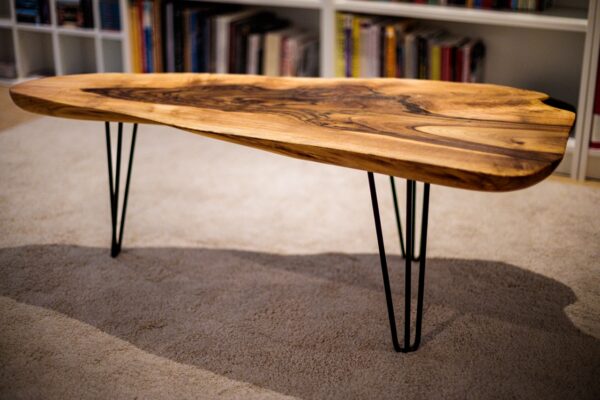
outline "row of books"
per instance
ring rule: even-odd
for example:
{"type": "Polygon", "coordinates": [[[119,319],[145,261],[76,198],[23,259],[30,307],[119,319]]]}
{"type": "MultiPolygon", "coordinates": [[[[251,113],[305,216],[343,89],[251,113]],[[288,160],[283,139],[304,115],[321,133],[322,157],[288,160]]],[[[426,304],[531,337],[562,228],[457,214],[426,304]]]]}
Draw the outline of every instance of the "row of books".
{"type": "Polygon", "coordinates": [[[93,7],[92,0],[56,0],[56,8],[57,24],[60,26],[86,28],[93,28],[94,26],[93,7]]]}
{"type": "Polygon", "coordinates": [[[485,46],[480,40],[452,35],[438,28],[419,27],[414,20],[402,19],[391,19],[344,13],[336,13],[336,75],[342,77],[390,77],[468,82],[481,82],[485,52],[485,46]]]}
{"type": "Polygon", "coordinates": [[[204,72],[301,76],[318,76],[318,42],[315,37],[291,26],[289,21],[277,17],[274,13],[224,4],[210,5],[169,0],[131,0],[128,12],[131,29],[133,70],[137,72],[204,72]]]}
{"type": "MultiPolygon", "coordinates": [[[[94,28],[93,4],[92,0],[56,0],[56,9],[57,23],[59,26],[89,28],[94,28]]],[[[18,22],[41,24],[50,24],[50,0],[15,0],[15,8],[16,18],[18,22]]],[[[101,29],[120,31],[120,15],[119,0],[99,0],[99,5],[101,29]]]]}
{"type": "Polygon", "coordinates": [[[16,20],[19,22],[39,24],[50,24],[50,7],[49,0],[15,0],[15,8],[16,20]]]}
{"type": "Polygon", "coordinates": [[[120,13],[119,0],[100,0],[99,6],[100,14],[100,19],[101,29],[105,30],[120,31],[121,29],[120,13]]]}
{"type": "MultiPolygon", "coordinates": [[[[552,0],[411,0],[391,0],[395,2],[408,2],[418,4],[449,5],[465,6],[471,8],[495,9],[499,9],[519,11],[543,11],[549,8],[552,4],[552,0]]],[[[383,1],[381,0],[372,0],[375,1],[383,1]]]]}

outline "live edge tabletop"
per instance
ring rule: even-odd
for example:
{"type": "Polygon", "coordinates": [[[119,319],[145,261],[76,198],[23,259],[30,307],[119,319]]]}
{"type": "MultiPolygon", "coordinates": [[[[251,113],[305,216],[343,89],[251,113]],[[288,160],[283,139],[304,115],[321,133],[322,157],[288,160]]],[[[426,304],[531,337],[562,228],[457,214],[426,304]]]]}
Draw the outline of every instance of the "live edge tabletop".
{"type": "Polygon", "coordinates": [[[520,189],[539,182],[551,173],[561,161],[575,116],[572,112],[556,108],[544,103],[548,96],[542,93],[495,85],[400,79],[341,79],[299,78],[206,74],[87,74],[45,78],[26,82],[12,87],[10,92],[15,103],[25,110],[52,116],[92,120],[163,124],[199,134],[294,157],[375,172],[430,183],[475,190],[500,191],[520,189]]]}

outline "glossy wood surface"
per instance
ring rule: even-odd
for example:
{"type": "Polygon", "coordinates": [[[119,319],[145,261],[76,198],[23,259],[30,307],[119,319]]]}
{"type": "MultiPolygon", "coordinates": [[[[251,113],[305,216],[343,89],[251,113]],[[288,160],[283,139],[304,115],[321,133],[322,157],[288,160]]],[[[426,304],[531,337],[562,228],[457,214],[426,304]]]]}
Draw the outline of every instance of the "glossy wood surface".
{"type": "Polygon", "coordinates": [[[553,171],[562,159],[575,114],[543,103],[548,96],[542,93],[495,85],[400,79],[349,79],[287,78],[235,75],[201,74],[89,74],[46,78],[25,82],[11,88],[11,95],[16,104],[28,111],[65,118],[162,124],[203,135],[298,158],[375,172],[437,184],[476,190],[501,191],[523,188],[539,182],[553,171]]]}

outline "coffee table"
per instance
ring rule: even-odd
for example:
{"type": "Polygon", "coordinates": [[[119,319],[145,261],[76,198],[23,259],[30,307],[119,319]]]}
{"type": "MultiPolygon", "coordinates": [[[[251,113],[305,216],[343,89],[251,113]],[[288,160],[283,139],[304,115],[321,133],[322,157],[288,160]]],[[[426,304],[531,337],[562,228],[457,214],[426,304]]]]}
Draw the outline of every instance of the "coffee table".
{"type": "Polygon", "coordinates": [[[111,257],[116,257],[121,249],[138,123],[162,124],[205,136],[297,158],[367,171],[393,347],[398,352],[412,352],[420,346],[423,312],[430,183],[478,191],[507,191],[525,188],[545,179],[557,166],[563,157],[569,133],[576,115],[542,93],[496,85],[400,79],[333,79],[178,73],[174,74],[94,74],[53,77],[29,81],[12,87],[10,93],[15,103],[25,110],[58,117],[104,121],[107,149],[112,229],[111,257]],[[405,260],[404,336],[402,345],[398,336],[373,173],[390,175],[401,252],[405,260]],[[123,123],[134,123],[120,219],[118,214],[122,151],[123,123]],[[419,256],[415,255],[416,181],[424,182],[419,256]],[[411,342],[411,265],[418,260],[419,269],[414,338],[411,342]],[[407,179],[405,239],[403,235],[394,177],[407,179]],[[113,174],[110,122],[118,122],[115,169],[113,174]]]}

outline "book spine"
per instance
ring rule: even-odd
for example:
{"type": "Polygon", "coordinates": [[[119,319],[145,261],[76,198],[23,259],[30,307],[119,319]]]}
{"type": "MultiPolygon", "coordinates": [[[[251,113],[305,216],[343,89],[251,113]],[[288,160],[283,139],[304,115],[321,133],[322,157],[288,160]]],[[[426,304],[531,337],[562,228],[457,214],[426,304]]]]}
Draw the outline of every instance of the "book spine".
{"type": "Polygon", "coordinates": [[[359,62],[360,66],[359,68],[361,77],[369,77],[371,72],[370,63],[371,65],[370,54],[371,50],[370,43],[370,27],[367,23],[363,21],[360,25],[360,47],[359,62]]]}
{"type": "Polygon", "coordinates": [[[451,48],[448,46],[443,46],[441,49],[441,80],[446,81],[452,81],[451,77],[450,52],[451,48]]]}
{"type": "Polygon", "coordinates": [[[281,71],[281,76],[291,76],[291,67],[290,43],[291,41],[289,37],[283,37],[281,44],[281,65],[280,69],[281,71]]]}
{"type": "Polygon", "coordinates": [[[350,14],[346,14],[344,21],[344,27],[345,47],[344,51],[345,57],[345,77],[352,77],[352,51],[353,47],[352,40],[352,26],[354,17],[350,14]]]}
{"type": "Polygon", "coordinates": [[[417,76],[417,68],[418,70],[417,61],[416,42],[414,34],[409,34],[404,37],[404,50],[405,54],[404,61],[404,78],[415,79],[417,76]]]}
{"type": "Polygon", "coordinates": [[[401,78],[405,77],[405,69],[404,71],[406,53],[405,52],[405,42],[404,38],[405,36],[403,31],[401,34],[400,30],[396,30],[396,76],[397,78],[401,78]]]}
{"type": "Polygon", "coordinates": [[[429,66],[430,64],[429,73],[429,79],[436,80],[441,80],[441,49],[438,43],[432,43],[428,46],[429,50],[429,66]]]}
{"type": "Polygon", "coordinates": [[[248,48],[247,65],[246,69],[248,74],[252,74],[254,75],[258,74],[258,54],[260,38],[260,34],[251,34],[248,39],[248,48]]]}
{"type": "Polygon", "coordinates": [[[351,77],[360,77],[360,18],[353,18],[352,27],[352,72],[351,77]]]}
{"type": "Polygon", "coordinates": [[[470,72],[471,68],[470,63],[471,65],[471,53],[472,47],[471,45],[467,45],[463,50],[463,71],[462,82],[470,82],[471,80],[471,76],[470,72]]]}
{"type": "Polygon", "coordinates": [[[165,18],[166,44],[165,48],[166,58],[166,72],[175,72],[175,47],[174,40],[175,42],[174,29],[174,6],[172,2],[169,2],[165,7],[165,18]]]}
{"type": "Polygon", "coordinates": [[[464,57],[463,50],[460,46],[456,49],[456,53],[454,67],[454,81],[462,82],[463,80],[463,71],[464,65],[463,67],[464,57]]]}
{"type": "Polygon", "coordinates": [[[394,26],[390,25],[385,27],[385,77],[396,77],[396,34],[394,26]]]}
{"type": "Polygon", "coordinates": [[[427,39],[422,37],[417,37],[417,50],[416,54],[418,59],[418,63],[417,78],[422,79],[427,79],[429,75],[428,72],[428,52],[427,39]]]}
{"type": "Polygon", "coordinates": [[[152,5],[153,27],[153,56],[154,72],[164,72],[163,66],[162,41],[161,14],[161,10],[160,9],[161,5],[159,0],[155,0],[152,5]]]}
{"type": "Polygon", "coordinates": [[[227,20],[223,18],[217,18],[216,23],[217,46],[216,53],[216,73],[225,73],[227,72],[229,45],[228,40],[229,28],[229,24],[227,20]]]}
{"type": "Polygon", "coordinates": [[[345,77],[345,44],[344,21],[344,14],[338,12],[336,15],[336,44],[335,75],[338,77],[345,77]]]}
{"type": "Polygon", "coordinates": [[[140,39],[138,35],[139,30],[138,26],[137,13],[137,8],[130,4],[128,7],[128,14],[130,25],[131,50],[132,68],[132,72],[136,73],[143,72],[139,60],[139,56],[140,52],[139,47],[139,41],[140,39]]]}
{"type": "Polygon", "coordinates": [[[139,49],[139,53],[141,68],[142,72],[147,72],[146,57],[145,58],[146,53],[145,44],[144,22],[143,14],[144,16],[143,4],[143,0],[137,0],[136,4],[137,12],[137,16],[138,25],[137,23],[139,43],[140,45],[139,49]]]}

